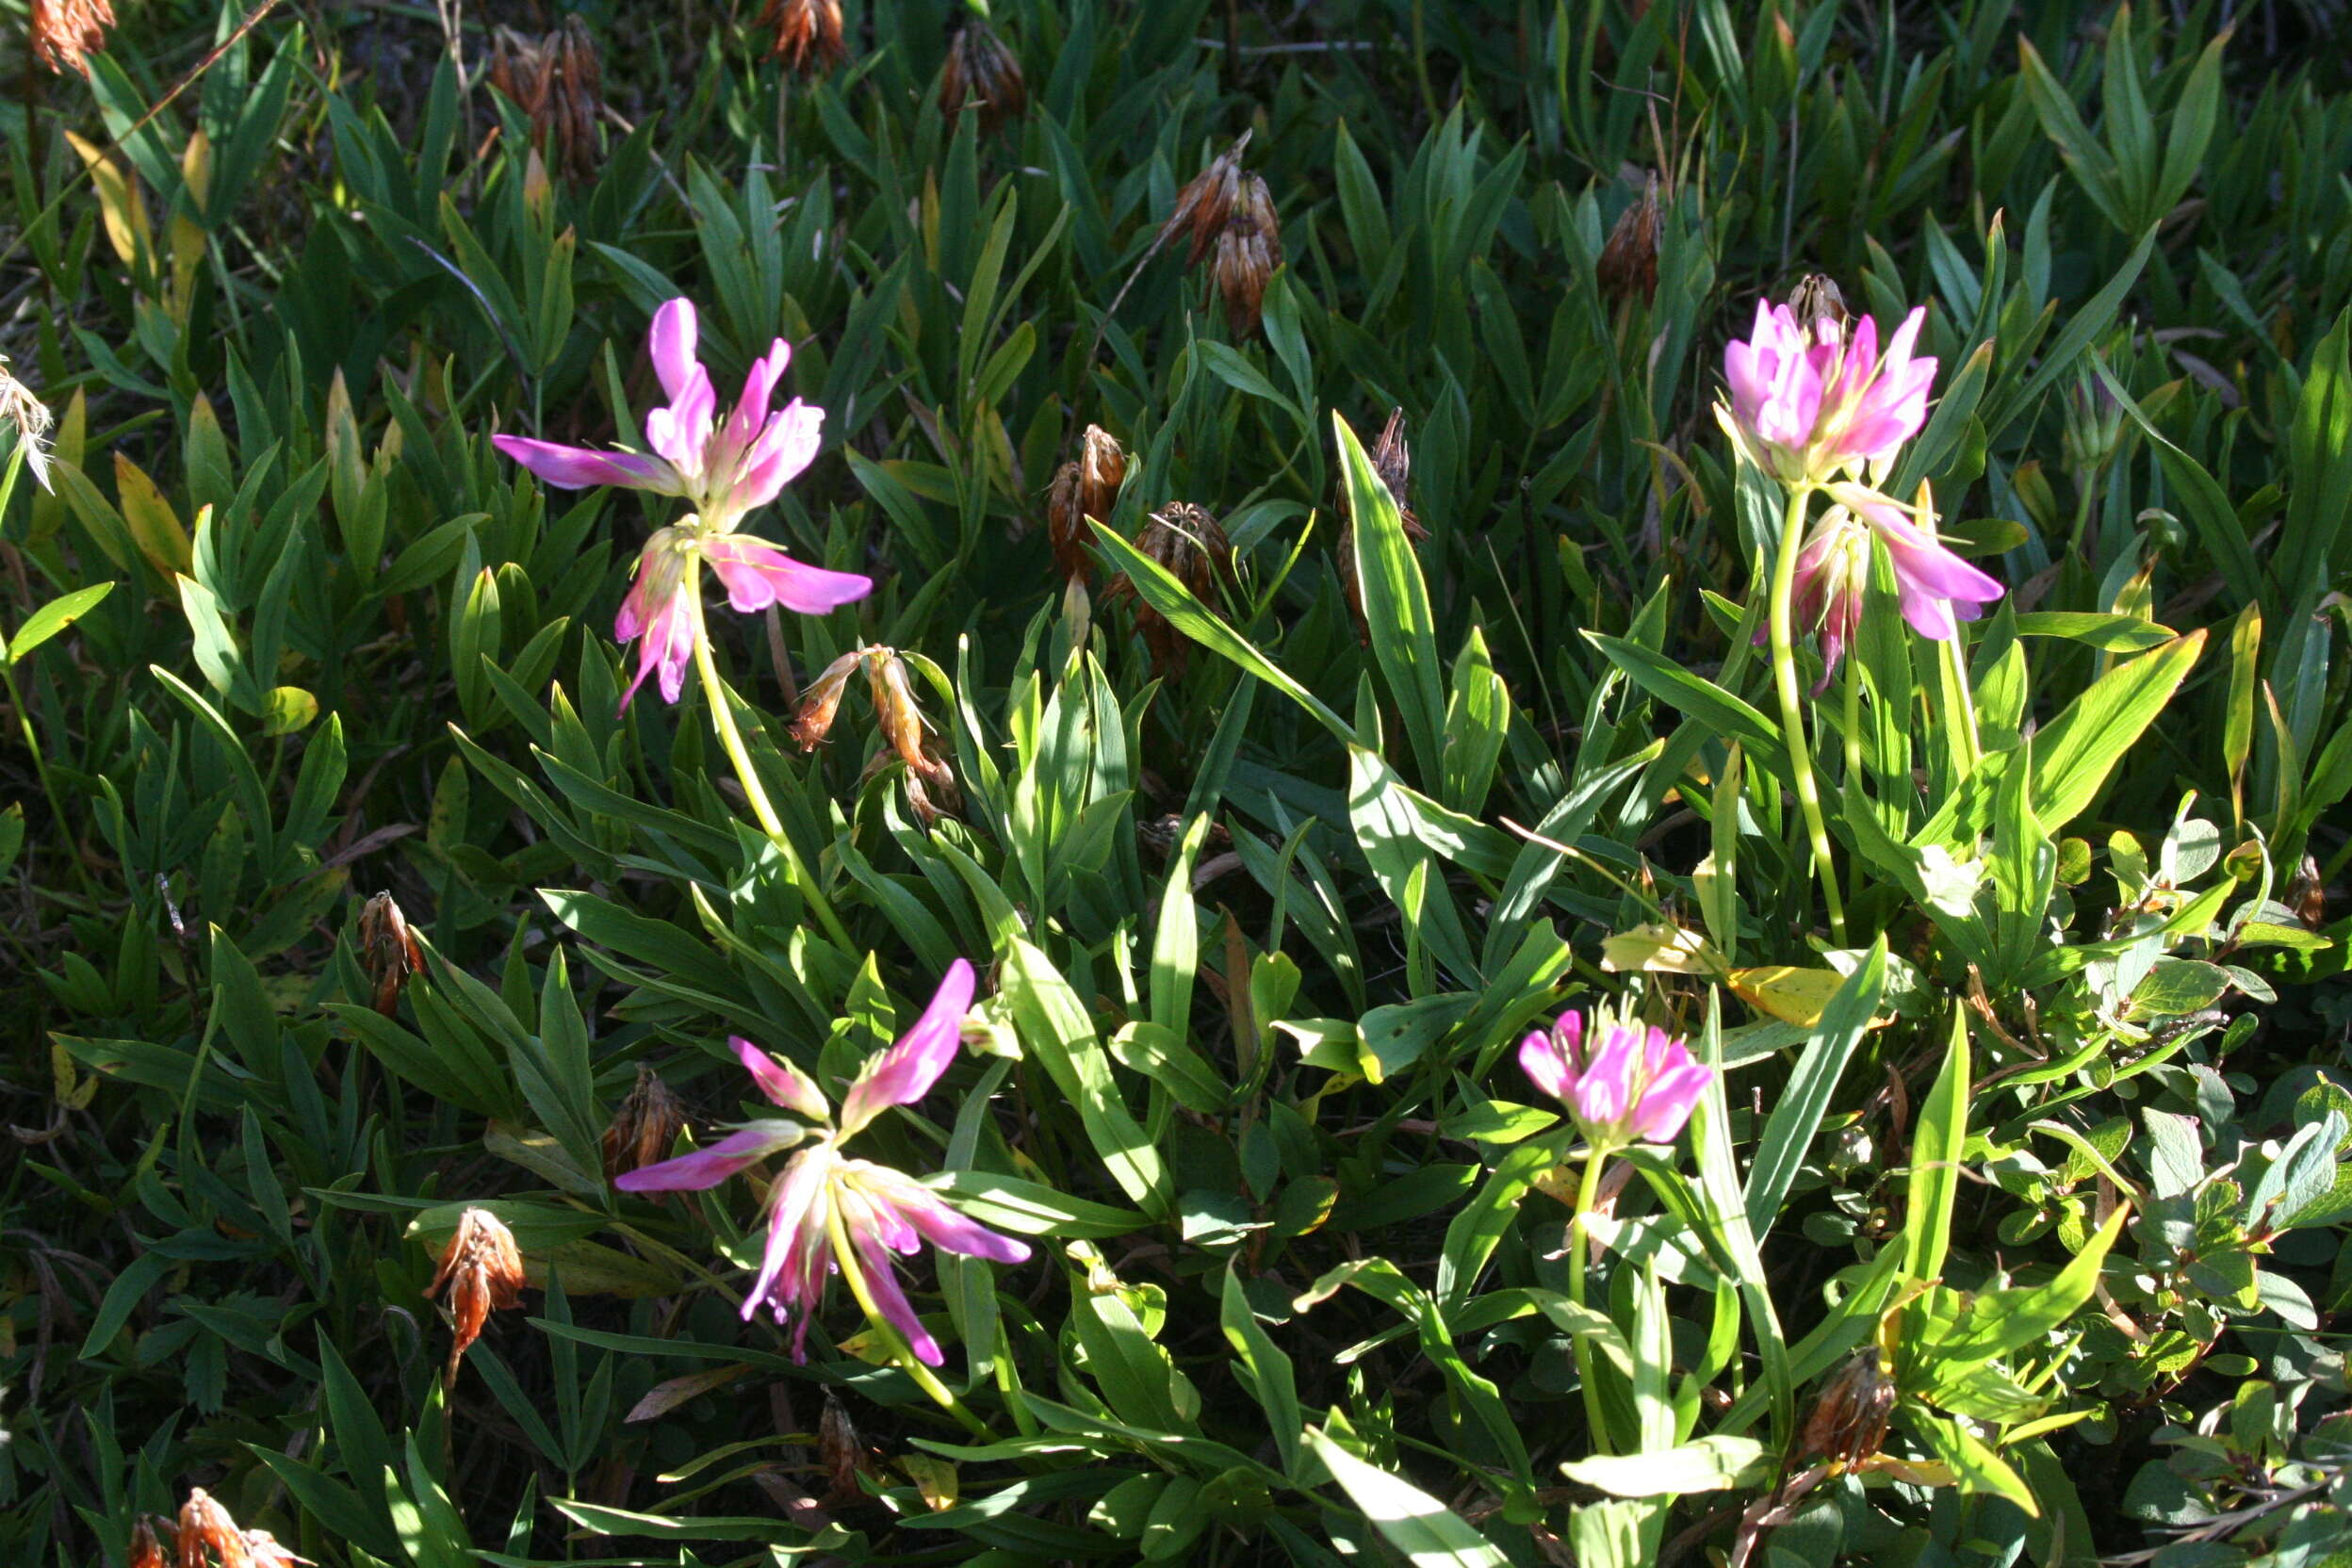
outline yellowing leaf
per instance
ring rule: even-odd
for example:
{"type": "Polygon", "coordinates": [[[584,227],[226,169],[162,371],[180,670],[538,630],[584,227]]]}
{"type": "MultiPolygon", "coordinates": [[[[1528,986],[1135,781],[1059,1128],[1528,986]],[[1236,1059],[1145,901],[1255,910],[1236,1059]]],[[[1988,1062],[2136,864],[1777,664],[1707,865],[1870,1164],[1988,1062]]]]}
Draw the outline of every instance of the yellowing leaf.
{"type": "Polygon", "coordinates": [[[316,697],[304,689],[293,686],[279,686],[271,689],[265,700],[265,734],[273,736],[295,733],[308,727],[318,716],[319,706],[316,697]]]}
{"type": "Polygon", "coordinates": [[[1722,956],[1701,934],[1664,923],[1647,923],[1604,939],[1602,965],[1604,970],[1721,976],[1726,969],[1722,956]]]}
{"type": "Polygon", "coordinates": [[[110,243],[121,261],[136,270],[142,269],[150,245],[151,227],[140,188],[122,166],[113,161],[102,149],[70,130],[65,135],[89,170],[101,205],[103,221],[110,243]]]}
{"type": "Polygon", "coordinates": [[[125,455],[118,451],[114,458],[122,515],[139,550],[161,576],[170,577],[189,572],[192,562],[189,535],[153,480],[125,455]]]}
{"type": "Polygon", "coordinates": [[[77,1111],[86,1109],[93,1098],[100,1081],[95,1075],[84,1079],[77,1071],[72,1055],[65,1046],[53,1039],[51,1053],[57,1102],[63,1110],[77,1111]]]}
{"type": "Polygon", "coordinates": [[[927,1455],[910,1454],[899,1458],[894,1462],[915,1483],[925,1506],[934,1512],[954,1506],[958,1496],[958,1478],[956,1466],[950,1461],[927,1455]]]}
{"type": "Polygon", "coordinates": [[[1808,1028],[1817,1023],[1827,1004],[1846,978],[1834,970],[1774,965],[1732,970],[1726,979],[1737,995],[1755,1007],[1787,1022],[1808,1028]]]}

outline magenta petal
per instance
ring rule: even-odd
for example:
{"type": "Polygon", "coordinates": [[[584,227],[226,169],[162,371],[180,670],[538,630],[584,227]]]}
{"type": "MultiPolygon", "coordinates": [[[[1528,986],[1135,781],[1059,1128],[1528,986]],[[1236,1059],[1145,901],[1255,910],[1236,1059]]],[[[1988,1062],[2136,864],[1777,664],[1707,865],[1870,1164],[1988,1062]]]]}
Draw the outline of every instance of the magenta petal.
{"type": "Polygon", "coordinates": [[[1526,1036],[1519,1050],[1519,1061],[1527,1077],[1541,1092],[1564,1102],[1573,1085],[1573,1070],[1547,1032],[1534,1031],[1526,1036]]]}
{"type": "Polygon", "coordinates": [[[735,481],[731,499],[739,514],[767,504],[813,462],[821,443],[824,410],[795,400],[769,419],[743,458],[735,481]]]}
{"type": "Polygon", "coordinates": [[[564,446],[525,437],[500,434],[491,437],[496,449],[550,484],[561,488],[575,489],[602,485],[676,493],[676,475],[669,465],[653,457],[564,446]]]}
{"type": "Polygon", "coordinates": [[[747,1320],[762,1301],[769,1302],[780,1321],[790,1309],[806,1313],[814,1307],[830,1257],[825,1185],[834,1160],[828,1148],[820,1145],[795,1157],[772,1187],[769,1198],[769,1226],[760,1271],[743,1303],[741,1315],[747,1320]]]}
{"type": "Polygon", "coordinates": [[[956,1212],[934,1198],[926,1204],[908,1203],[901,1210],[925,1240],[948,1251],[1001,1264],[1016,1264],[1028,1260],[1032,1250],[1024,1242],[998,1233],[956,1212]]]}
{"type": "Polygon", "coordinates": [[[771,1102],[812,1121],[823,1121],[828,1117],[825,1098],[808,1079],[742,1037],[730,1037],[730,1043],[743,1065],[771,1102]]]}
{"type": "Polygon", "coordinates": [[[1675,1136],[1687,1122],[1712,1078],[1713,1070],[1690,1058],[1687,1052],[1682,1052],[1683,1060],[1648,1083],[1630,1129],[1642,1141],[1665,1142],[1675,1136]]]}
{"type": "Polygon", "coordinates": [[[738,1131],[707,1149],[640,1168],[615,1178],[613,1184],[622,1191],[637,1192],[703,1190],[712,1186],[797,1139],[797,1129],[784,1130],[792,1135],[780,1135],[778,1123],[758,1123],[738,1131]]]}
{"type": "Polygon", "coordinates": [[[675,394],[671,405],[649,410],[645,423],[647,444],[685,475],[702,475],[716,402],[715,393],[706,371],[699,365],[693,367],[684,387],[675,394]]]}
{"type": "Polygon", "coordinates": [[[895,1043],[869,1060],[841,1104],[841,1125],[844,1137],[863,1126],[884,1108],[913,1102],[928,1091],[952,1062],[959,1047],[961,1023],[971,1007],[976,982],[972,966],[960,957],[951,964],[932,1000],[911,1029],[895,1043]]]}
{"type": "Polygon", "coordinates": [[[656,372],[667,395],[676,401],[700,368],[696,359],[698,322],[694,305],[682,296],[664,302],[654,315],[647,343],[656,372]]]}
{"type": "Polygon", "coordinates": [[[944,1358],[936,1341],[924,1328],[897,1280],[891,1255],[879,1240],[870,1233],[858,1233],[852,1239],[863,1269],[868,1292],[883,1317],[903,1334],[919,1360],[937,1367],[944,1358]]]}
{"type": "MultiPolygon", "coordinates": [[[[682,695],[685,673],[694,653],[694,620],[681,589],[671,592],[646,612],[641,610],[643,630],[639,645],[639,669],[622,698],[621,707],[625,710],[648,675],[659,673],[658,683],[665,701],[675,705],[682,695]]],[[[625,600],[624,616],[629,614],[625,600]]]]}
{"type": "Polygon", "coordinates": [[[791,348],[781,337],[775,339],[768,353],[754,361],[746,375],[743,388],[727,432],[738,449],[746,448],[767,423],[775,390],[790,363],[791,348]]]}
{"type": "Polygon", "coordinates": [[[1622,1024],[1609,1027],[1594,1047],[1576,1084],[1571,1105],[1589,1131],[1614,1128],[1630,1107],[1642,1040],[1636,1031],[1622,1024]]]}
{"type": "Polygon", "coordinates": [[[727,589],[729,604],[740,612],[754,612],[774,604],[803,613],[823,613],[865,596],[873,588],[872,579],[857,574],[837,572],[798,563],[773,545],[752,537],[728,535],[707,540],[701,552],[727,589]]]}

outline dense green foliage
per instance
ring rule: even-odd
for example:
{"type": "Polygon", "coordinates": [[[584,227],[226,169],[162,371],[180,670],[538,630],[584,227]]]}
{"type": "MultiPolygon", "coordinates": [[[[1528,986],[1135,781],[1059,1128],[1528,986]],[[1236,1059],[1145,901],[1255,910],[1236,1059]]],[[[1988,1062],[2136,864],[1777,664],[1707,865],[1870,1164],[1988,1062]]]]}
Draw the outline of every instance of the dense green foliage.
{"type": "Polygon", "coordinates": [[[195,1485],[319,1564],[1197,1561],[2080,1563],[2160,1547],[2163,1564],[2343,1562],[2352,1468],[2342,1311],[2352,1304],[2352,927],[2342,898],[2352,832],[2352,116],[2334,0],[2277,0],[2225,35],[2215,8],[1370,0],[994,0],[1026,112],[940,107],[959,2],[849,0],[846,61],[815,79],[781,70],[750,6],[580,4],[610,107],[573,159],[482,76],[495,23],[549,22],[540,6],[357,7],[127,4],[107,53],[4,109],[12,369],[57,415],[49,493],[20,466],[0,510],[0,1560],[110,1568],[195,1485]],[[1717,426],[1723,346],[1811,272],[1886,326],[1924,304],[1938,401],[1887,488],[1931,482],[1947,534],[2010,590],[1955,645],[1906,632],[1883,563],[1853,656],[1810,711],[1846,939],[1830,934],[1761,632],[1781,498],[1717,426]],[[1035,1249],[1027,1264],[911,1260],[954,1411],[925,1394],[838,1285],[798,1364],[775,1326],[736,1316],[760,1215],[743,1183],[656,1201],[612,1189],[599,1139],[649,1068],[706,1146],[754,1103],[725,1040],[744,1035],[833,1087],[908,1024],[956,956],[982,971],[978,1021],[943,1086],[858,1143],[1035,1249]],[[612,620],[663,498],[549,488],[492,449],[493,433],[629,443],[656,400],[646,318],[691,295],[722,396],[778,334],[825,444],[759,531],[877,588],[830,615],[711,615],[784,844],[757,827],[700,688],[631,702],[612,620]],[[1576,1135],[1512,1058],[1529,1027],[1602,997],[1630,1004],[1724,1070],[1676,1142],[1623,1154],[1576,1264],[1576,1135]],[[1163,228],[1187,183],[1247,131],[1286,257],[1252,327],[1163,228]],[[960,802],[923,790],[857,690],[813,753],[787,733],[800,686],[863,644],[896,648],[960,802]],[[422,1290],[467,1204],[512,1227],[531,1279],[445,1383],[449,1328],[422,1290]],[[1124,443],[1126,481],[1068,592],[1048,543],[1049,486],[1090,423],[1124,443]],[[1874,1343],[1892,1429],[1825,1470],[1815,1437],[1845,1430],[1874,1343]],[[1220,523],[1233,564],[1169,561],[1149,519],[1181,501],[1220,523]],[[424,967],[402,987],[361,910],[382,890],[407,914],[424,967]],[[1412,450],[1404,514],[1364,453],[1395,408],[1412,450]],[[1632,219],[1655,191],[1654,288],[1632,219]]]}

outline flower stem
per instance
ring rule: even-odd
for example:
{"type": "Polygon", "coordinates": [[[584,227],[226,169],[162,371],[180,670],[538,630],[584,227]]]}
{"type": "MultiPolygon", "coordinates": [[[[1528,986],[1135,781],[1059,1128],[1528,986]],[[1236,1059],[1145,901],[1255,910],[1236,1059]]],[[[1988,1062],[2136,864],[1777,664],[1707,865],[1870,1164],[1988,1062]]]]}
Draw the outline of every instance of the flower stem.
{"type": "Polygon", "coordinates": [[[827,1232],[836,1265],[874,1331],[885,1338],[893,1357],[914,1382],[976,1437],[992,1438],[994,1433],[950,1391],[914,1351],[899,1330],[880,1312],[868,1288],[858,1255],[851,1247],[838,1204],[827,1204],[827,1232]]]}
{"type": "Polygon", "coordinates": [[[1769,619],[1770,647],[1785,740],[1800,808],[1804,817],[1819,882],[1826,904],[1834,939],[1842,946],[1846,940],[1843,899],[1836,882],[1830,846],[1805,733],[1793,646],[1792,608],[1796,560],[1802,547],[1810,486],[1799,485],[1790,492],[1772,582],[1769,619]]]}
{"type": "MultiPolygon", "coordinates": [[[[1583,1168],[1568,1233],[1570,1299],[1578,1308],[1586,1306],[1588,1250],[1586,1221],[1595,1203],[1600,1176],[1610,1151],[1607,1145],[1596,1142],[1590,1147],[1583,1168]]],[[[1596,1384],[1594,1358],[1588,1334],[1579,1333],[1571,1341],[1593,1449],[1598,1454],[1611,1451],[1603,1403],[1596,1384]]]]}
{"type": "Polygon", "coordinates": [[[792,841],[762,786],[732,711],[730,700],[712,656],[702,600],[700,562],[689,564],[682,588],[692,622],[692,637],[695,665],[722,744],[728,755],[760,825],[785,859],[793,882],[813,909],[829,939],[846,952],[857,951],[840,919],[792,841]]]}

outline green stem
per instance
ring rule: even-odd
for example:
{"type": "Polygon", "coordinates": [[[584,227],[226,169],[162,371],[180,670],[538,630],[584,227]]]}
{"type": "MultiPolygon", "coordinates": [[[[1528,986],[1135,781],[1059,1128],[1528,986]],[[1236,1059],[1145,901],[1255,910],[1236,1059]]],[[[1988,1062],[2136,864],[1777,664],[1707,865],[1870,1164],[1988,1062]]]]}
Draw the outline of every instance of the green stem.
{"type": "Polygon", "coordinates": [[[682,589],[690,614],[694,661],[716,729],[761,829],[784,858],[794,883],[816,914],[828,938],[847,953],[857,950],[812,873],[800,855],[763,788],[732,712],[730,699],[712,657],[701,594],[701,567],[698,556],[685,570],[682,589]]]}
{"type": "Polygon", "coordinates": [[[1847,939],[1842,896],[1836,882],[1830,846],[1805,733],[1793,646],[1792,604],[1796,560],[1802,548],[1809,484],[1791,489],[1772,582],[1769,617],[1770,647],[1784,734],[1799,803],[1808,835],[1818,880],[1826,904],[1834,939],[1842,946],[1847,939]]]}
{"type": "MultiPolygon", "coordinates": [[[[1589,1248],[1586,1237],[1586,1221],[1595,1203],[1600,1175],[1611,1150],[1598,1141],[1590,1146],[1579,1184],[1575,1211],[1568,1231],[1570,1299],[1579,1309],[1587,1305],[1587,1267],[1589,1248]]],[[[1571,1341],[1593,1449],[1596,1454],[1611,1451],[1603,1403],[1595,1380],[1595,1364],[1589,1336],[1579,1333],[1571,1341]]]]}
{"type": "Polygon", "coordinates": [[[867,1285],[858,1255],[852,1249],[838,1204],[827,1203],[827,1229],[835,1262],[873,1328],[885,1338],[894,1359],[917,1384],[972,1434],[988,1441],[995,1434],[949,1390],[916,1354],[900,1331],[879,1310],[867,1285]]]}

